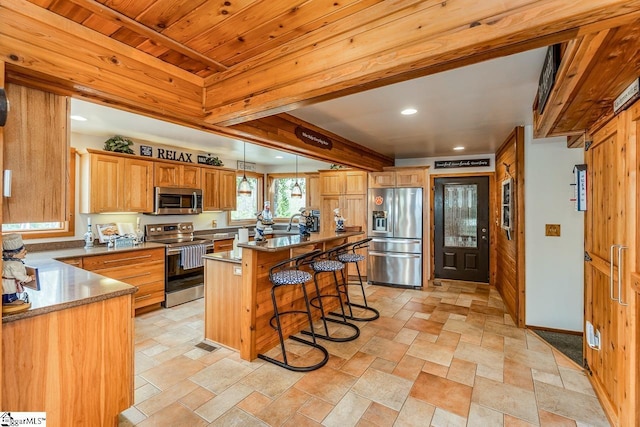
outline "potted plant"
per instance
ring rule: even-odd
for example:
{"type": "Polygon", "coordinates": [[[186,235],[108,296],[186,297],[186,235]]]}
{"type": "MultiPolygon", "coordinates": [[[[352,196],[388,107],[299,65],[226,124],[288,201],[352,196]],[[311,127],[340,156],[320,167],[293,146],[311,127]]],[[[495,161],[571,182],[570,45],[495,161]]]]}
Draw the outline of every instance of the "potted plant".
{"type": "Polygon", "coordinates": [[[112,137],[105,141],[104,146],[104,150],[109,151],[130,154],[135,154],[132,148],[133,142],[129,139],[122,136],[117,135],[112,137]]]}

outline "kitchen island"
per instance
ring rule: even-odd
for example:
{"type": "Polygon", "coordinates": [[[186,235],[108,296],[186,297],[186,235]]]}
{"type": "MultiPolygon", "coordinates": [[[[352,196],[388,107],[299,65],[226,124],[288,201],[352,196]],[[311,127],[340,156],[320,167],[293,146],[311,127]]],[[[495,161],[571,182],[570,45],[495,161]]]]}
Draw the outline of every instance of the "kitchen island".
{"type": "Polygon", "coordinates": [[[2,387],[3,391],[1,407],[14,412],[45,411],[49,425],[117,425],[118,414],[133,404],[133,317],[132,300],[136,287],[40,255],[30,254],[26,264],[37,267],[41,291],[27,290],[32,305],[28,311],[2,316],[2,355],[3,364],[2,387]]]}
{"type": "MultiPolygon", "coordinates": [[[[333,232],[312,233],[310,237],[303,237],[296,235],[270,238],[265,242],[255,242],[241,243],[237,246],[242,247],[242,275],[240,305],[235,309],[239,310],[239,349],[241,358],[250,361],[256,359],[258,354],[268,351],[279,343],[277,333],[270,325],[273,309],[270,292],[272,285],[269,279],[269,268],[280,261],[315,250],[324,251],[343,244],[351,237],[364,234],[360,231],[337,233],[333,232]]],[[[286,286],[278,291],[279,302],[288,309],[302,309],[304,305],[300,288],[295,286],[286,286]]],[[[283,322],[283,332],[285,336],[297,333],[305,327],[307,319],[303,316],[288,316],[283,322]]],[[[213,276],[205,275],[206,286],[220,286],[226,283],[232,283],[232,279],[213,281],[213,276]]],[[[328,274],[322,274],[320,282],[321,289],[328,286],[333,286],[333,282],[328,280],[328,274]]],[[[316,294],[313,282],[306,284],[310,298],[316,294]]],[[[314,318],[319,318],[319,312],[314,310],[314,318]]],[[[224,322],[224,318],[211,320],[224,322]]],[[[328,308],[331,308],[331,301],[327,301],[328,308]]],[[[208,306],[210,301],[204,300],[208,306]]],[[[337,306],[337,299],[333,304],[337,306]]]]}

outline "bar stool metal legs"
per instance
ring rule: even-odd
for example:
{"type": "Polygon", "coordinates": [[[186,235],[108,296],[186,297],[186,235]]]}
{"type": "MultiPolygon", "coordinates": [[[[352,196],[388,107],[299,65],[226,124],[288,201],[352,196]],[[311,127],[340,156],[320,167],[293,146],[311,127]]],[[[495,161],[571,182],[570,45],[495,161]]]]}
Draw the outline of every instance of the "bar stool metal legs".
{"type": "MultiPolygon", "coordinates": [[[[343,287],[342,291],[345,295],[346,303],[349,314],[345,316],[348,319],[358,321],[371,321],[379,318],[379,311],[373,307],[368,305],[358,262],[364,260],[366,256],[356,253],[357,250],[367,246],[371,238],[367,238],[350,244],[344,245],[336,249],[336,255],[337,260],[345,264],[354,263],[358,274],[358,283],[355,284],[360,286],[363,300],[363,304],[351,302],[348,291],[349,282],[348,281],[348,272],[345,272],[346,268],[341,271],[343,287]],[[370,315],[363,315],[355,316],[353,312],[353,307],[359,308],[370,315]]],[[[331,315],[337,315],[332,312],[331,315]]]]}
{"type": "Polygon", "coordinates": [[[281,361],[263,354],[258,354],[258,358],[262,359],[292,371],[301,372],[308,372],[319,368],[325,365],[329,358],[328,352],[324,347],[317,343],[312,319],[310,301],[306,289],[306,283],[310,281],[312,277],[310,273],[298,269],[302,260],[307,257],[315,255],[315,253],[310,253],[283,261],[277,264],[270,269],[270,279],[273,284],[271,291],[271,296],[274,310],[274,314],[270,320],[271,326],[277,331],[283,360],[281,361]],[[289,363],[286,349],[281,320],[282,315],[305,314],[311,331],[307,333],[312,336],[312,342],[290,334],[288,338],[299,343],[310,346],[320,351],[322,355],[322,359],[315,364],[303,366],[296,366],[289,363]],[[276,290],[285,286],[300,286],[303,294],[306,310],[295,310],[279,311],[276,295],[276,290]],[[296,266],[292,269],[287,268],[292,264],[296,266]]]}
{"type": "MultiPolygon", "coordinates": [[[[324,253],[318,255],[311,260],[310,264],[314,272],[313,278],[316,289],[316,296],[311,299],[310,304],[314,307],[320,310],[321,316],[325,333],[321,334],[316,332],[314,336],[327,340],[335,342],[344,342],[356,339],[360,334],[359,328],[354,324],[347,322],[347,317],[343,307],[341,293],[339,289],[340,283],[338,279],[337,272],[344,268],[344,264],[335,260],[328,259],[328,253],[324,253]],[[322,273],[332,273],[334,281],[336,294],[322,294],[320,288],[318,281],[318,275],[322,273]],[[323,300],[327,298],[337,298],[340,302],[339,306],[342,313],[333,315],[341,318],[340,320],[326,316],[330,313],[325,312],[323,300]],[[352,330],[352,334],[345,336],[339,336],[330,332],[329,327],[329,323],[338,324],[352,330]]],[[[313,329],[311,332],[307,331],[302,331],[302,333],[309,335],[313,333],[313,329]]]]}

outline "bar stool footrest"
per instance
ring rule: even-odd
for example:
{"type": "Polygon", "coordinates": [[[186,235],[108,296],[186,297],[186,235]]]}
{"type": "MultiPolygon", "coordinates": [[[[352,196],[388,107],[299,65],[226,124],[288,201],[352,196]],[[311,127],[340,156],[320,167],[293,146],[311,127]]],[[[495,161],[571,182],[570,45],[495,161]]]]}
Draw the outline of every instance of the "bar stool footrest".
{"type": "MultiPolygon", "coordinates": [[[[311,332],[306,330],[302,330],[301,333],[307,335],[326,340],[334,342],[346,342],[354,340],[358,338],[360,334],[360,329],[355,325],[351,323],[341,320],[331,318],[325,317],[321,319],[326,322],[331,322],[343,325],[348,327],[354,330],[354,334],[346,337],[334,337],[330,335],[328,329],[326,334],[321,334],[317,332],[311,332]]],[[[338,315],[341,317],[343,315],[338,315]]]]}
{"type": "MultiPolygon", "coordinates": [[[[345,314],[344,318],[345,317],[350,320],[359,321],[370,321],[378,319],[381,316],[378,310],[372,307],[354,303],[344,303],[350,307],[355,307],[374,313],[370,316],[366,317],[361,317],[350,315],[345,314]]],[[[328,313],[335,316],[342,317],[342,313],[330,312],[328,313]]]]}
{"type": "Polygon", "coordinates": [[[313,365],[307,366],[297,366],[291,365],[282,361],[272,358],[263,354],[258,354],[258,358],[269,362],[286,369],[297,372],[307,372],[315,370],[320,368],[326,364],[329,358],[328,351],[322,346],[316,343],[311,342],[303,339],[296,336],[290,335],[289,339],[311,346],[321,351],[324,355],[323,359],[319,362],[313,365]]]}

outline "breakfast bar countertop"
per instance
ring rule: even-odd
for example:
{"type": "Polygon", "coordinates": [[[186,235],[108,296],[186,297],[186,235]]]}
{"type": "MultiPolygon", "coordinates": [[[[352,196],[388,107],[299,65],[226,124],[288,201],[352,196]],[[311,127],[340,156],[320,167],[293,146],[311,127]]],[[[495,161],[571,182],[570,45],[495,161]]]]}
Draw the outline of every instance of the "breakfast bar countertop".
{"type": "Polygon", "coordinates": [[[277,237],[268,237],[266,241],[259,242],[253,241],[245,243],[238,243],[238,247],[240,247],[258,251],[273,252],[295,247],[304,246],[316,243],[322,243],[341,238],[345,238],[365,234],[361,231],[350,231],[337,233],[332,231],[330,232],[311,233],[307,238],[300,235],[289,235],[277,237]]]}

